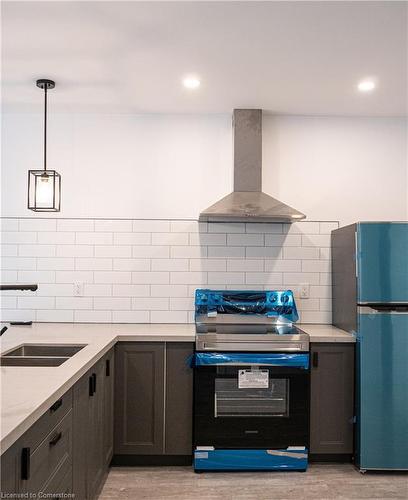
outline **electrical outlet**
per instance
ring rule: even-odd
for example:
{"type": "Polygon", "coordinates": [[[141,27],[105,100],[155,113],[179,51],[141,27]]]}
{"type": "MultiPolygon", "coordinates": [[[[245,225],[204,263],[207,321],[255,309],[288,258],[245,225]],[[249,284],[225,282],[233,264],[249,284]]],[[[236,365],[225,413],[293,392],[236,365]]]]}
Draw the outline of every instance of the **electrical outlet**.
{"type": "Polygon", "coordinates": [[[301,283],[299,286],[299,297],[303,299],[308,299],[310,296],[310,284],[308,283],[301,283]]]}
{"type": "Polygon", "coordinates": [[[84,292],[84,283],[79,282],[75,282],[74,285],[74,296],[83,296],[84,292]]]}

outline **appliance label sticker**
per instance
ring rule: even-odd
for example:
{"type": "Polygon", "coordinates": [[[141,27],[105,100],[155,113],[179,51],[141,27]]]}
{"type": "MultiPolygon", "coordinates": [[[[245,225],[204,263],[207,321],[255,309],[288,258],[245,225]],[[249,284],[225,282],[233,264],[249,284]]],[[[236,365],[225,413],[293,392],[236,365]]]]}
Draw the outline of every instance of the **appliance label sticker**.
{"type": "Polygon", "coordinates": [[[238,389],[253,388],[269,388],[269,370],[239,370],[238,377],[238,389]]]}

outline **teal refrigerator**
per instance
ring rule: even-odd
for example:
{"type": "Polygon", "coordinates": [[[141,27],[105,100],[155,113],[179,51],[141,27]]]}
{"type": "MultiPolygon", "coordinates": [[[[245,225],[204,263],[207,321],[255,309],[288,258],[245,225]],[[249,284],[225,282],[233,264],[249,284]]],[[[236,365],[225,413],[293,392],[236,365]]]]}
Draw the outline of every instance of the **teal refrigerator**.
{"type": "Polygon", "coordinates": [[[354,334],[356,338],[356,414],[355,437],[355,463],[363,473],[368,470],[408,470],[408,222],[360,222],[332,231],[333,324],[354,334]]]}

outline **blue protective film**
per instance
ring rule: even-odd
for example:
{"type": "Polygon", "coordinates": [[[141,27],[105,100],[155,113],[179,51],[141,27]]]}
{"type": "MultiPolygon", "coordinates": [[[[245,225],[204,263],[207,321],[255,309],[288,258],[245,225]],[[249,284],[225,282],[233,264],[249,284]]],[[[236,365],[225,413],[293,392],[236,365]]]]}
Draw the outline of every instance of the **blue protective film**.
{"type": "Polygon", "coordinates": [[[194,354],[193,363],[194,366],[221,365],[235,364],[233,365],[246,364],[276,366],[301,368],[307,370],[309,367],[309,354],[285,354],[281,353],[277,354],[265,353],[230,353],[208,352],[198,352],[194,354]]]}
{"type": "Polygon", "coordinates": [[[281,318],[287,321],[296,322],[299,318],[292,290],[278,291],[246,291],[224,290],[197,289],[195,295],[195,315],[203,315],[212,316],[216,314],[224,314],[263,315],[267,317],[272,317],[281,318]]]}

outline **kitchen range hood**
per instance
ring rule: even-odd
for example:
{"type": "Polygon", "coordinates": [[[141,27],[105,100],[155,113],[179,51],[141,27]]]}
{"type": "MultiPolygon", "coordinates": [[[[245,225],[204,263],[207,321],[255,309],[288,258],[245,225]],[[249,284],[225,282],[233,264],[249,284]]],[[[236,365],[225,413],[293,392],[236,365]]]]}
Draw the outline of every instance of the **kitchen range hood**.
{"type": "Polygon", "coordinates": [[[234,164],[234,191],[217,202],[202,212],[199,217],[201,221],[224,222],[283,222],[290,223],[306,218],[304,214],[274,198],[262,192],[262,109],[235,109],[233,113],[233,142],[234,164]]]}

